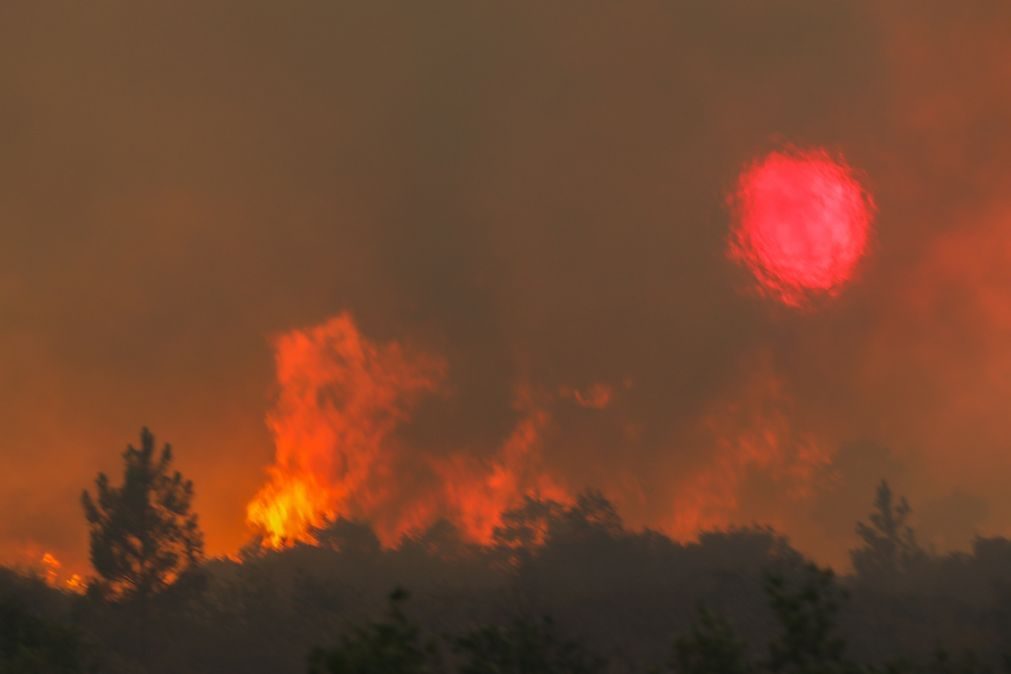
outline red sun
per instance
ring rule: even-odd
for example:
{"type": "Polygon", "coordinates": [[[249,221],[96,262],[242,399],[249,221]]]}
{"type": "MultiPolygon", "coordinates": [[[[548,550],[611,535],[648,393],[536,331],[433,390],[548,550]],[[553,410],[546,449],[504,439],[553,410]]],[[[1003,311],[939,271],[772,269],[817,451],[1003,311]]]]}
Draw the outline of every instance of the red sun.
{"type": "Polygon", "coordinates": [[[817,296],[835,296],[852,279],[857,265],[866,250],[875,209],[873,200],[854,175],[853,171],[842,158],[832,158],[823,149],[776,151],[748,165],[739,177],[735,191],[730,200],[734,216],[728,255],[747,266],[757,281],[761,293],[778,299],[789,306],[801,306],[817,296]]]}

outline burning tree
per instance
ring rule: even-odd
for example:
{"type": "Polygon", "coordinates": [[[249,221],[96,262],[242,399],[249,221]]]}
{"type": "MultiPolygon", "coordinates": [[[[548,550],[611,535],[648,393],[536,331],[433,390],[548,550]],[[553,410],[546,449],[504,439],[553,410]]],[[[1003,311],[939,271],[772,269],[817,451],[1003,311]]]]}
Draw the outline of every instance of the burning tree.
{"type": "Polygon", "coordinates": [[[203,552],[203,537],[198,525],[197,515],[190,511],[194,485],[177,471],[170,473],[173,452],[167,443],[156,457],[154,435],[144,427],[139,450],[129,445],[124,453],[124,480],[121,487],[111,486],[105,473],[98,474],[94,498],[86,489],[82,494],[82,502],[90,530],[90,556],[92,564],[105,586],[114,596],[144,599],[167,586],[184,571],[199,562],[203,552]]]}

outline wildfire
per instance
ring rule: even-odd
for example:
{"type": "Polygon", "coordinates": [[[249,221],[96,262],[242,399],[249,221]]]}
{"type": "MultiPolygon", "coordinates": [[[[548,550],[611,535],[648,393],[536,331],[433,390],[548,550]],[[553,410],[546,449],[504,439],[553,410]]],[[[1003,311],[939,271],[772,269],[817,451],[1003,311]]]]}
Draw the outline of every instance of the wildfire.
{"type": "Polygon", "coordinates": [[[268,470],[268,480],[247,507],[247,521],[260,535],[264,546],[278,548],[298,542],[314,543],[313,530],[338,517],[369,520],[384,546],[395,546],[401,538],[446,517],[469,541],[489,543],[504,511],[519,504],[526,495],[568,500],[567,492],[539,469],[539,439],[550,417],[521,386],[515,403],[521,417],[515,429],[490,459],[452,451],[428,454],[416,448],[403,448],[393,432],[410,419],[420,398],[441,391],[447,370],[445,359],[393,341],[379,344],[364,337],[350,315],[345,312],[317,326],[284,334],[275,343],[279,395],[267,422],[275,443],[275,462],[268,470]]]}
{"type": "Polygon", "coordinates": [[[60,568],[63,566],[54,555],[45,551],[41,559],[44,571],[44,577],[47,583],[52,586],[56,586],[60,568]]]}
{"type": "Polygon", "coordinates": [[[747,491],[748,481],[758,476],[775,485],[783,506],[805,500],[813,495],[818,479],[831,464],[833,455],[810,434],[794,429],[791,419],[792,402],[786,392],[783,382],[763,359],[734,398],[717,404],[702,420],[703,432],[713,440],[714,460],[682,483],[676,493],[674,514],[665,527],[672,536],[681,540],[691,539],[703,530],[725,527],[732,523],[748,524],[747,518],[774,524],[785,515],[776,508],[766,512],[753,512],[753,504],[741,503],[741,493],[747,491]]]}
{"type": "Polygon", "coordinates": [[[263,535],[264,543],[276,548],[295,541],[312,542],[311,529],[335,517],[362,514],[355,511],[381,497],[381,477],[390,470],[392,457],[387,440],[391,432],[407,417],[420,394],[438,389],[446,366],[441,359],[408,349],[398,343],[376,344],[362,337],[350,315],[345,313],[308,330],[295,330],[280,337],[275,343],[279,398],[267,421],[275,441],[275,463],[269,470],[269,479],[247,508],[247,521],[263,535]]]}
{"type": "MultiPolygon", "coordinates": [[[[412,420],[425,396],[448,395],[446,359],[397,341],[377,342],[364,336],[346,312],[316,326],[284,334],[275,341],[278,395],[267,422],[275,443],[275,456],[265,483],[247,506],[247,521],[266,547],[281,548],[300,542],[315,544],[314,531],[339,518],[369,522],[384,547],[396,547],[405,536],[420,534],[441,519],[447,520],[466,542],[484,545],[492,543],[507,511],[523,506],[528,497],[568,504],[574,501],[567,485],[546,469],[543,439],[556,420],[551,414],[555,404],[574,404],[603,413],[610,408],[615,389],[602,383],[583,388],[540,389],[521,380],[514,390],[513,406],[518,421],[499,445],[484,451],[408,446],[399,430],[412,420]]],[[[758,514],[765,521],[780,516],[781,506],[807,499],[833,459],[830,452],[792,424],[792,403],[783,382],[763,358],[732,396],[718,401],[702,419],[700,432],[713,449],[712,459],[677,481],[669,516],[654,523],[681,540],[691,539],[701,531],[757,515],[747,499],[756,479],[774,485],[782,503],[758,514]]]]}
{"type": "Polygon", "coordinates": [[[52,587],[57,588],[61,588],[76,593],[83,593],[86,588],[85,583],[81,576],[76,573],[72,573],[68,576],[64,577],[62,571],[63,565],[54,554],[45,551],[39,560],[42,568],[42,576],[46,583],[52,587]]]}
{"type": "MultiPolygon", "coordinates": [[[[455,456],[437,467],[444,489],[444,495],[449,511],[455,514],[456,523],[466,537],[480,544],[491,544],[495,529],[502,524],[503,513],[521,502],[525,495],[567,503],[572,500],[568,492],[541,469],[538,458],[540,436],[550,417],[542,409],[530,408],[500,450],[495,460],[487,464],[462,456],[455,456]]],[[[521,395],[516,406],[531,405],[530,396],[521,395]]]]}

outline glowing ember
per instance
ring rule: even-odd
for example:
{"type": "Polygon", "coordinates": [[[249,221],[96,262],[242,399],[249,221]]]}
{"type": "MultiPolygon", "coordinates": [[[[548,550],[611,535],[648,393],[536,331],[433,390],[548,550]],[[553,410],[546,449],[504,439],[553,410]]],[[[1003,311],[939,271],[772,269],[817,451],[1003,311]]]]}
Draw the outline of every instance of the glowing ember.
{"type": "Polygon", "coordinates": [[[799,306],[816,295],[835,296],[852,277],[856,266],[866,249],[874,211],[873,201],[843,159],[832,159],[824,150],[773,152],[746,168],[739,178],[731,203],[736,217],[729,245],[729,257],[746,265],[759,283],[759,291],[792,306],[799,306]]]}
{"type": "Polygon", "coordinates": [[[43,573],[43,578],[48,585],[55,588],[61,588],[67,591],[81,594],[87,589],[84,581],[79,574],[73,573],[68,576],[64,577],[62,569],[63,565],[55,555],[50,552],[44,552],[40,560],[41,566],[43,573]]]}
{"type": "Polygon", "coordinates": [[[52,586],[56,586],[62,565],[54,555],[49,552],[45,552],[41,558],[41,562],[45,570],[45,579],[48,584],[52,586]]]}

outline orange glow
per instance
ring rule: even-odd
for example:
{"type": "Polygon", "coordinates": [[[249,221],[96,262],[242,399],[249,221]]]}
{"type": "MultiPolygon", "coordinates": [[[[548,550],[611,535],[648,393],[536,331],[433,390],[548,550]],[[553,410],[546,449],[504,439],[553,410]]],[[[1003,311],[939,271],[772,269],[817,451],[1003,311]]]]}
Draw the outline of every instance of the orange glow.
{"type": "Polygon", "coordinates": [[[572,400],[581,407],[592,409],[602,410],[606,408],[612,403],[614,396],[614,389],[609,385],[602,383],[595,383],[583,389],[563,386],[558,393],[564,398],[568,398],[572,400]]]}
{"type": "Polygon", "coordinates": [[[39,560],[42,572],[42,577],[49,586],[56,588],[61,588],[71,592],[80,594],[84,592],[86,588],[85,583],[81,576],[77,573],[73,573],[68,576],[64,577],[63,565],[53,553],[49,552],[44,552],[39,560]]]}
{"type": "Polygon", "coordinates": [[[56,586],[60,570],[62,565],[54,555],[46,551],[40,559],[44,569],[46,583],[52,586],[56,586]]]}
{"type": "Polygon", "coordinates": [[[713,460],[677,487],[673,514],[664,528],[678,540],[691,540],[701,531],[757,522],[779,526],[789,517],[790,505],[813,497],[819,479],[831,464],[833,453],[810,434],[797,429],[792,422],[792,403],[780,378],[763,361],[735,396],[714,406],[702,420],[703,432],[713,441],[713,460]],[[749,481],[756,478],[769,485],[779,498],[762,500],[776,502],[779,506],[757,512],[754,503],[742,502],[742,494],[748,493],[749,481]]]}
{"type": "Polygon", "coordinates": [[[528,496],[568,503],[572,500],[567,491],[546,474],[539,470],[538,461],[540,434],[550,419],[544,411],[533,409],[521,420],[501,449],[496,459],[489,464],[482,464],[470,458],[457,455],[436,467],[441,478],[448,507],[465,538],[481,544],[491,544],[495,529],[502,524],[502,516],[505,511],[520,504],[524,496],[528,496]]]}

